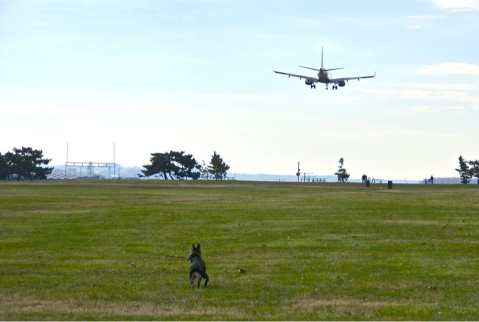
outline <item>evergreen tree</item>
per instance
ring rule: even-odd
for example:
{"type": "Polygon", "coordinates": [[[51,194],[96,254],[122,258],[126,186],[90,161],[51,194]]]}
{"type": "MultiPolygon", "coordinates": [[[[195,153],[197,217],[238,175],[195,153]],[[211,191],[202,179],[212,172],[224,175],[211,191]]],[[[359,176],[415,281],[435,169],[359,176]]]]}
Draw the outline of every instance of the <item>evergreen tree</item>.
{"type": "Polygon", "coordinates": [[[472,177],[476,177],[477,179],[477,184],[479,184],[479,160],[474,160],[476,161],[469,161],[468,163],[470,166],[470,172],[472,177]]]}
{"type": "Polygon", "coordinates": [[[176,177],[180,179],[190,178],[195,180],[199,178],[199,169],[198,171],[199,166],[192,154],[187,154],[183,151],[177,152],[179,151],[170,151],[170,158],[174,166],[172,169],[176,177]]]}
{"type": "Polygon", "coordinates": [[[459,173],[461,179],[461,183],[463,184],[467,184],[471,181],[470,180],[472,177],[471,169],[469,168],[468,164],[461,155],[460,157],[459,155],[459,168],[454,169],[459,173]]]}
{"type": "Polygon", "coordinates": [[[145,170],[142,170],[143,175],[148,176],[157,174],[161,174],[165,180],[172,179],[182,179],[191,178],[195,180],[199,178],[200,175],[199,170],[199,166],[192,154],[187,154],[183,151],[169,151],[171,152],[159,153],[155,153],[151,154],[150,164],[144,166],[145,170]]]}
{"type": "Polygon", "coordinates": [[[4,180],[7,179],[9,172],[9,171],[4,155],[3,156],[0,152],[0,180],[4,180]]]}
{"type": "Polygon", "coordinates": [[[219,154],[217,154],[215,150],[212,156],[209,167],[208,168],[209,173],[216,179],[214,180],[221,180],[225,179],[227,175],[227,171],[231,168],[226,164],[219,154]]]}
{"type": "Polygon", "coordinates": [[[25,179],[29,180],[42,179],[46,179],[48,175],[52,172],[53,168],[47,166],[51,160],[43,158],[43,151],[34,149],[30,147],[23,147],[20,149],[14,148],[12,152],[8,152],[1,158],[0,165],[1,170],[0,171],[5,177],[14,177],[19,180],[25,179]]]}
{"type": "Polygon", "coordinates": [[[144,165],[145,170],[142,170],[143,175],[147,176],[151,176],[159,173],[163,175],[164,180],[168,180],[168,175],[172,180],[173,178],[171,173],[174,168],[171,161],[170,155],[167,151],[166,153],[152,153],[150,160],[151,164],[147,165],[144,165]]]}
{"type": "Polygon", "coordinates": [[[339,182],[343,183],[349,180],[350,175],[344,167],[344,159],[341,157],[339,161],[338,171],[334,174],[337,176],[339,182]]]}

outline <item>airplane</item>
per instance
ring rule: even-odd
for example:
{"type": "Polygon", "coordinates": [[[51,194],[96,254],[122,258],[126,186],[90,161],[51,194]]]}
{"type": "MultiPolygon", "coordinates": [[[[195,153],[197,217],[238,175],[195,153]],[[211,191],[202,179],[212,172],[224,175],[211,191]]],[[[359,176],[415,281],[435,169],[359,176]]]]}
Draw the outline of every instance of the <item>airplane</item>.
{"type": "Polygon", "coordinates": [[[300,79],[305,79],[305,84],[311,87],[312,89],[316,87],[315,83],[325,83],[327,90],[329,84],[332,84],[332,89],[337,91],[338,87],[344,87],[349,80],[357,80],[370,78],[374,78],[377,74],[372,75],[362,76],[346,77],[338,78],[330,78],[328,71],[344,69],[345,68],[332,68],[328,69],[324,68],[323,59],[323,49],[322,47],[321,58],[321,67],[320,69],[304,66],[299,66],[299,67],[316,71],[318,72],[317,77],[318,78],[314,77],[296,74],[287,73],[279,71],[273,70],[275,73],[288,76],[289,77],[296,77],[300,79]]]}

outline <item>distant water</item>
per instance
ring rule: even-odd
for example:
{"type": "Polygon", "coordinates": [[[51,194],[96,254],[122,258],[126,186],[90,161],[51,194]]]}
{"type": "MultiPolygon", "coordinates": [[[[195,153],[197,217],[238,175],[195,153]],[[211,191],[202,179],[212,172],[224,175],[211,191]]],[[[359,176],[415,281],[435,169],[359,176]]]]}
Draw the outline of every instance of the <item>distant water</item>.
{"type": "MultiPolygon", "coordinates": [[[[228,178],[240,181],[254,181],[277,182],[297,182],[298,180],[297,176],[293,175],[265,174],[228,173],[228,178]]],[[[337,182],[337,177],[333,175],[313,175],[305,177],[301,175],[300,179],[301,181],[312,182],[337,182]]],[[[123,167],[119,166],[119,173],[122,178],[138,178],[138,175],[141,174],[141,167],[123,167]]],[[[375,183],[381,183],[385,184],[388,180],[392,180],[394,183],[409,184],[419,184],[424,183],[424,180],[409,180],[389,178],[375,178],[375,183]]],[[[64,178],[65,170],[63,165],[56,165],[50,178],[55,179],[60,179],[64,178]]],[[[441,178],[439,177],[434,179],[436,184],[460,184],[460,179],[455,177],[447,178],[441,178]]],[[[104,169],[95,169],[94,174],[100,177],[107,178],[108,176],[108,171],[104,169]]],[[[78,176],[80,173],[78,169],[69,169],[69,176],[70,178],[78,176]]],[[[361,178],[352,178],[349,182],[361,182],[361,178]]],[[[470,181],[473,185],[477,183],[477,178],[470,181]]]]}
{"type": "MultiPolygon", "coordinates": [[[[293,175],[286,175],[264,174],[251,174],[233,173],[229,173],[228,176],[232,179],[243,181],[257,181],[280,182],[297,182],[298,180],[297,176],[293,175]]],[[[333,181],[337,177],[329,176],[309,176],[305,178],[310,181],[314,180],[319,182],[319,180],[329,182],[333,181]]],[[[300,180],[303,181],[305,177],[301,176],[300,180]]]]}
{"type": "MultiPolygon", "coordinates": [[[[285,175],[263,174],[252,174],[230,173],[229,176],[232,179],[243,181],[258,181],[281,182],[298,182],[298,178],[294,175],[285,175]]],[[[314,182],[320,181],[325,182],[337,182],[337,177],[330,175],[314,175],[312,176],[301,176],[299,181],[314,182]]],[[[386,184],[388,180],[391,180],[396,183],[407,184],[416,184],[424,182],[420,180],[389,179],[378,179],[374,178],[374,183],[382,183],[386,184]]],[[[353,182],[361,182],[361,179],[357,178],[353,178],[348,181],[353,182]]]]}
{"type": "MultiPolygon", "coordinates": [[[[256,181],[279,182],[298,182],[298,178],[294,175],[285,175],[263,174],[251,174],[231,173],[228,178],[241,181],[256,181]]],[[[424,179],[420,180],[395,179],[393,178],[374,178],[372,183],[381,184],[386,184],[390,180],[398,184],[423,184],[425,183],[424,179]]],[[[315,175],[306,177],[306,182],[316,182],[320,180],[323,182],[337,182],[337,177],[329,175],[315,175]]],[[[438,177],[434,179],[434,184],[460,184],[460,178],[456,177],[438,177]]],[[[348,182],[360,183],[362,179],[358,178],[351,178],[348,182]]],[[[475,178],[470,181],[470,184],[478,184],[478,180],[475,178]]],[[[303,176],[300,179],[302,183],[305,179],[303,176]]]]}

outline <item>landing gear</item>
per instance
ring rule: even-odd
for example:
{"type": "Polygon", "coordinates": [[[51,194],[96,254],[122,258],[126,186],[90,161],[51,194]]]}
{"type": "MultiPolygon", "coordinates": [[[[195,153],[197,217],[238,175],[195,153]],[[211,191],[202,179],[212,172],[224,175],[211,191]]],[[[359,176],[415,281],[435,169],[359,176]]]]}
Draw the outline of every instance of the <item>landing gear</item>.
{"type": "MultiPolygon", "coordinates": [[[[334,84],[333,84],[331,88],[333,89],[331,90],[338,90],[338,86],[334,84]]],[[[325,88],[327,91],[329,89],[327,84],[325,88]]]]}
{"type": "Polygon", "coordinates": [[[310,85],[311,89],[315,89],[316,87],[316,85],[314,84],[312,84],[310,85]]]}

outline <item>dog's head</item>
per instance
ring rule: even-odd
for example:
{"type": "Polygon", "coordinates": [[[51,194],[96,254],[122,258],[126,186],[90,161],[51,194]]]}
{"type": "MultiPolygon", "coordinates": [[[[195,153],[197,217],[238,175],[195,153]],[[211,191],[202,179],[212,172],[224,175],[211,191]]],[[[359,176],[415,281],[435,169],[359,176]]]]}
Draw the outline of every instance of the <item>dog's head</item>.
{"type": "Polygon", "coordinates": [[[192,252],[191,250],[192,254],[190,255],[194,255],[201,256],[201,248],[199,243],[197,244],[192,244],[192,252]]]}

